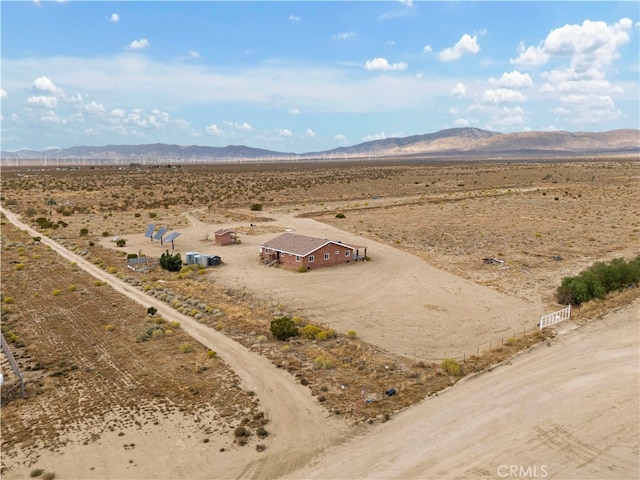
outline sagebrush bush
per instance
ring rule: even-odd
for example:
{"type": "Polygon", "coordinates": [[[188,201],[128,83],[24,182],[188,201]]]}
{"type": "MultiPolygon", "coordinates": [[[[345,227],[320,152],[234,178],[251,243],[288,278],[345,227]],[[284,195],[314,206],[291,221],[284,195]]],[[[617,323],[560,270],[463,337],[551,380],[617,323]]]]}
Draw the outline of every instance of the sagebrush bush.
{"type": "Polygon", "coordinates": [[[60,289],[55,289],[52,291],[52,295],[55,296],[57,296],[62,295],[63,291],[60,289]]]}
{"type": "Polygon", "coordinates": [[[357,335],[356,331],[352,330],[347,330],[346,335],[350,338],[356,338],[357,336],[357,335]]]}
{"type": "Polygon", "coordinates": [[[311,339],[315,339],[317,335],[321,332],[322,332],[322,328],[312,324],[308,324],[301,328],[300,331],[301,335],[306,338],[311,339]]]}
{"type": "Polygon", "coordinates": [[[190,353],[194,351],[194,347],[189,343],[184,343],[180,345],[179,349],[180,353],[187,354],[185,353],[190,353]]]}
{"type": "Polygon", "coordinates": [[[454,376],[459,376],[461,373],[461,369],[459,363],[455,359],[450,358],[442,360],[440,365],[443,370],[448,374],[454,376]]]}
{"type": "Polygon", "coordinates": [[[67,287],[67,289],[68,291],[73,292],[77,290],[77,287],[75,285],[71,285],[67,287]]]}
{"type": "Polygon", "coordinates": [[[217,352],[213,350],[208,350],[207,354],[208,358],[215,358],[217,356],[217,352]]]}

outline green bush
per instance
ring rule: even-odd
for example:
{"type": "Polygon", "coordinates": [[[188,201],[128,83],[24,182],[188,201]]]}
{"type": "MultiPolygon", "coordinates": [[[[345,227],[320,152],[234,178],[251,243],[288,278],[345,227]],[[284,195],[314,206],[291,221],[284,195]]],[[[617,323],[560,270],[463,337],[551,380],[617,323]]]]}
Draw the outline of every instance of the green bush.
{"type": "Polygon", "coordinates": [[[253,203],[255,204],[251,204],[250,209],[252,211],[261,211],[262,209],[262,204],[260,203],[253,203]]]}
{"type": "Polygon", "coordinates": [[[271,322],[270,326],[270,330],[274,337],[279,340],[283,341],[287,339],[298,335],[298,329],[296,325],[292,319],[288,317],[284,316],[275,319],[271,322]]]}
{"type": "Polygon", "coordinates": [[[162,268],[169,271],[174,272],[179,272],[182,267],[182,262],[180,253],[176,253],[175,255],[171,255],[168,250],[160,256],[159,263],[162,268]]]}
{"type": "Polygon", "coordinates": [[[116,246],[119,247],[124,247],[126,244],[126,240],[121,238],[116,241],[116,246]]]}
{"type": "Polygon", "coordinates": [[[84,236],[88,235],[89,232],[87,228],[82,228],[80,231],[80,236],[84,236]]]}
{"type": "Polygon", "coordinates": [[[457,376],[461,375],[461,369],[459,363],[455,359],[450,358],[442,360],[440,365],[443,370],[448,374],[453,376],[457,376]]]}
{"type": "Polygon", "coordinates": [[[341,219],[345,218],[345,217],[344,213],[341,212],[337,214],[336,213],[335,218],[337,218],[341,219]]]}
{"type": "Polygon", "coordinates": [[[193,352],[194,351],[194,347],[191,344],[187,343],[182,343],[179,348],[180,352],[184,354],[193,352]]]}
{"type": "Polygon", "coordinates": [[[557,301],[562,304],[579,305],[593,299],[604,299],[608,293],[624,289],[629,286],[637,286],[640,281],[640,255],[628,262],[620,257],[607,263],[603,262],[598,262],[581,272],[576,276],[563,278],[561,284],[556,291],[557,301]]]}
{"type": "Polygon", "coordinates": [[[350,338],[356,338],[357,336],[357,335],[356,331],[352,330],[348,330],[346,333],[346,335],[350,338]]]}
{"type": "Polygon", "coordinates": [[[317,335],[321,332],[322,332],[322,328],[319,327],[315,325],[309,324],[300,329],[300,333],[301,333],[303,337],[305,337],[309,339],[315,339],[317,335]]]}

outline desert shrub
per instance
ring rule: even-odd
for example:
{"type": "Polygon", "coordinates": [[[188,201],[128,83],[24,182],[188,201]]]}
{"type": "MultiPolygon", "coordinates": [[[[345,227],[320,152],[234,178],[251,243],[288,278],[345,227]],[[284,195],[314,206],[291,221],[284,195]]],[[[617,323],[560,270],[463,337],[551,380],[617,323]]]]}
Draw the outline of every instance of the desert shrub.
{"type": "Polygon", "coordinates": [[[510,346],[514,345],[516,340],[512,337],[505,338],[504,345],[509,346],[510,346]]]}
{"type": "Polygon", "coordinates": [[[459,376],[461,373],[460,365],[455,359],[449,358],[442,360],[440,365],[443,370],[448,374],[454,376],[459,376]]]}
{"type": "Polygon", "coordinates": [[[149,212],[148,214],[150,218],[155,218],[157,217],[157,213],[153,212],[149,212]]]}
{"type": "Polygon", "coordinates": [[[126,244],[126,240],[121,238],[116,241],[116,246],[119,247],[124,247],[126,244]]]}
{"type": "Polygon", "coordinates": [[[114,330],[115,328],[115,326],[111,324],[109,324],[104,327],[105,331],[110,332],[114,330]]]}
{"type": "Polygon", "coordinates": [[[171,328],[176,329],[180,328],[181,324],[179,321],[171,321],[169,325],[170,325],[171,328]]]}
{"type": "Polygon", "coordinates": [[[156,308],[152,306],[147,308],[147,314],[151,316],[155,315],[157,312],[157,308],[156,308]]]}
{"type": "MultiPolygon", "coordinates": [[[[156,329],[152,331],[151,338],[153,340],[157,340],[163,338],[166,332],[162,329],[156,329]]],[[[168,329],[167,332],[169,331],[168,329]]]]}
{"type": "Polygon", "coordinates": [[[260,203],[253,203],[252,205],[251,203],[250,210],[253,211],[261,211],[262,209],[262,204],[260,203]]]}
{"type": "Polygon", "coordinates": [[[106,282],[98,280],[94,280],[93,283],[94,286],[101,286],[106,285],[106,282]]]}
{"type": "Polygon", "coordinates": [[[159,265],[164,269],[173,272],[177,272],[181,270],[182,266],[182,262],[180,253],[176,253],[175,255],[171,255],[168,250],[160,256],[159,265]]]}
{"type": "Polygon", "coordinates": [[[297,272],[300,273],[306,273],[308,270],[303,266],[301,266],[297,268],[297,272]]]}
{"type": "Polygon", "coordinates": [[[320,331],[322,332],[318,332],[315,337],[317,341],[326,341],[328,338],[328,336],[326,331],[320,331]]]}
{"type": "Polygon", "coordinates": [[[62,295],[63,291],[60,289],[55,289],[52,291],[52,295],[55,296],[57,296],[62,295]]]}
{"type": "Polygon", "coordinates": [[[77,290],[77,287],[75,285],[71,285],[67,287],[67,289],[68,291],[73,292],[77,290]]]}
{"type": "Polygon", "coordinates": [[[207,353],[207,357],[210,358],[215,358],[217,356],[217,352],[213,350],[208,350],[207,353]]]}
{"type": "Polygon", "coordinates": [[[239,426],[234,429],[234,436],[237,438],[248,437],[250,434],[249,430],[245,427],[243,426],[239,426]]]}
{"type": "Polygon", "coordinates": [[[110,232],[106,231],[103,231],[102,233],[102,237],[107,237],[111,235],[110,232]]]}
{"type": "Polygon", "coordinates": [[[314,339],[323,330],[319,327],[315,325],[309,324],[300,329],[300,332],[303,337],[310,339],[314,339]]]}
{"type": "Polygon", "coordinates": [[[356,331],[352,330],[348,330],[346,333],[346,335],[350,338],[356,338],[357,336],[357,335],[356,331]]]}
{"type": "Polygon", "coordinates": [[[13,304],[15,302],[13,297],[8,296],[3,299],[3,302],[6,304],[13,304]]]}
{"type": "Polygon", "coordinates": [[[160,326],[158,325],[155,325],[148,327],[144,333],[140,335],[136,338],[136,342],[140,343],[145,342],[151,340],[154,331],[159,330],[163,331],[164,333],[164,329],[160,326]]]}
{"type": "Polygon", "coordinates": [[[260,444],[256,444],[256,451],[261,452],[265,450],[266,449],[266,445],[259,443],[260,444]]]}
{"type": "Polygon", "coordinates": [[[190,353],[194,351],[194,346],[189,343],[182,343],[179,348],[180,353],[187,354],[185,353],[190,353]]]}
{"type": "Polygon", "coordinates": [[[556,298],[559,303],[578,305],[596,298],[604,299],[609,292],[620,290],[629,286],[637,286],[640,281],[640,255],[628,262],[621,258],[614,259],[608,263],[598,262],[573,277],[564,277],[556,291],[556,298]]]}
{"type": "Polygon", "coordinates": [[[345,218],[345,217],[344,213],[341,212],[337,214],[336,213],[335,218],[337,218],[341,219],[345,218]]]}
{"type": "Polygon", "coordinates": [[[333,368],[334,364],[333,360],[322,355],[321,355],[314,358],[313,363],[316,368],[320,368],[325,369],[333,368]]]}
{"type": "Polygon", "coordinates": [[[134,253],[130,253],[128,254],[127,255],[127,260],[134,258],[138,258],[138,255],[134,253]]]}
{"type": "Polygon", "coordinates": [[[115,267],[109,267],[107,270],[108,273],[113,274],[117,273],[118,271],[119,270],[115,267]]]}
{"type": "Polygon", "coordinates": [[[25,266],[23,263],[19,263],[14,266],[14,268],[17,272],[18,271],[24,270],[25,266]]]}
{"type": "Polygon", "coordinates": [[[41,476],[44,472],[44,470],[39,468],[37,469],[35,469],[30,472],[30,477],[34,478],[37,477],[41,476]]]}
{"type": "Polygon", "coordinates": [[[84,236],[88,235],[89,232],[87,228],[82,228],[80,231],[80,236],[84,236]]]}
{"type": "Polygon", "coordinates": [[[276,339],[283,341],[287,339],[298,335],[298,329],[293,320],[288,317],[284,316],[275,319],[271,322],[270,327],[271,332],[276,339]]]}
{"type": "Polygon", "coordinates": [[[54,480],[55,478],[55,473],[53,472],[47,472],[42,476],[43,480],[54,480]]]}
{"type": "Polygon", "coordinates": [[[296,326],[298,326],[303,322],[302,318],[295,316],[292,319],[292,320],[296,326]]]}
{"type": "Polygon", "coordinates": [[[256,430],[256,434],[261,438],[264,438],[268,436],[269,434],[269,432],[262,426],[261,426],[256,430]]]}

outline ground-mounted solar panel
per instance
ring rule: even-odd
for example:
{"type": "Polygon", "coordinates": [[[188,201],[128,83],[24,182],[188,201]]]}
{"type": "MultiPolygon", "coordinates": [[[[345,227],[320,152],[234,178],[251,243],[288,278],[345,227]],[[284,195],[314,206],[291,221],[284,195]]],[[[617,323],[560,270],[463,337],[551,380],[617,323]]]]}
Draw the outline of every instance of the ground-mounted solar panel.
{"type": "Polygon", "coordinates": [[[147,237],[151,238],[155,229],[155,224],[149,224],[147,228],[145,233],[145,237],[147,237]]]}
{"type": "Polygon", "coordinates": [[[172,232],[168,234],[164,239],[165,242],[172,242],[181,234],[178,232],[172,232]]]}
{"type": "Polygon", "coordinates": [[[162,227],[157,231],[153,237],[155,240],[161,239],[168,230],[168,228],[162,227]]]}

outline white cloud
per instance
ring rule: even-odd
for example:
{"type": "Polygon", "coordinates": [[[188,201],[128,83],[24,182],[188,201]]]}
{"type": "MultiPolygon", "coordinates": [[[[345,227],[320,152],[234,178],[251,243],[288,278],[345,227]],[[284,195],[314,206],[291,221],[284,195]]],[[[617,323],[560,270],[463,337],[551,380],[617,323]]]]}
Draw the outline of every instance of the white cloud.
{"type": "Polygon", "coordinates": [[[34,81],[33,86],[34,90],[52,93],[56,95],[60,95],[63,93],[61,89],[54,84],[50,79],[44,76],[38,78],[34,81]]]}
{"type": "Polygon", "coordinates": [[[467,91],[466,87],[463,83],[459,82],[451,89],[451,95],[455,97],[461,97],[465,95],[467,91]]]}
{"type": "Polygon", "coordinates": [[[292,14],[290,15],[289,15],[288,19],[291,21],[297,22],[301,20],[301,17],[292,14]]]}
{"type": "Polygon", "coordinates": [[[617,119],[623,114],[616,106],[611,96],[603,95],[587,94],[583,95],[575,94],[560,97],[563,107],[556,109],[554,113],[565,117],[564,120],[572,124],[581,125],[596,124],[617,119]]]}
{"type": "Polygon", "coordinates": [[[520,92],[515,90],[503,88],[500,88],[495,90],[485,90],[482,99],[482,103],[489,104],[497,104],[507,102],[522,102],[526,101],[526,97],[520,92]]]}
{"type": "Polygon", "coordinates": [[[84,111],[90,114],[97,114],[102,113],[106,111],[105,107],[101,104],[98,104],[95,100],[91,102],[91,103],[83,105],[83,107],[82,107],[84,111]]]}
{"type": "Polygon", "coordinates": [[[406,63],[402,62],[390,64],[386,58],[379,57],[372,60],[366,61],[364,68],[369,71],[384,71],[405,70],[408,66],[406,63]]]}
{"type": "Polygon", "coordinates": [[[603,72],[597,69],[593,68],[582,71],[578,71],[572,68],[568,68],[563,70],[551,70],[540,75],[547,80],[540,89],[541,92],[559,92],[563,93],[580,92],[584,93],[589,92],[600,92],[621,93],[623,89],[611,85],[609,81],[606,80],[603,72]]]}
{"type": "Polygon", "coordinates": [[[290,137],[293,135],[291,130],[287,129],[280,129],[278,132],[279,135],[283,137],[290,137]]]}
{"type": "Polygon", "coordinates": [[[540,46],[536,47],[535,46],[525,47],[524,43],[520,42],[517,50],[520,55],[515,59],[510,59],[510,63],[512,64],[524,66],[537,66],[545,64],[549,60],[550,56],[540,46]]]}
{"type": "Polygon", "coordinates": [[[515,89],[522,89],[530,87],[534,84],[531,78],[528,73],[523,74],[515,70],[511,72],[504,72],[500,79],[493,78],[493,77],[489,79],[489,83],[501,87],[515,89]]]}
{"type": "Polygon", "coordinates": [[[345,135],[343,134],[338,134],[334,136],[334,138],[335,140],[341,143],[346,143],[347,140],[345,135]]]}
{"type": "Polygon", "coordinates": [[[521,42],[518,48],[519,56],[515,59],[511,59],[511,63],[522,65],[541,65],[547,63],[551,57],[569,57],[572,67],[583,69],[591,67],[601,67],[609,64],[619,57],[619,49],[630,40],[628,32],[632,26],[632,20],[624,18],[610,25],[603,21],[597,21],[585,20],[581,25],[575,24],[568,25],[552,30],[538,46],[531,46],[527,48],[521,42]]]}
{"type": "Polygon", "coordinates": [[[396,42],[394,41],[396,40],[387,40],[385,43],[385,45],[390,46],[394,46],[396,42]]]}
{"type": "Polygon", "coordinates": [[[399,0],[397,1],[403,4],[404,4],[409,7],[413,7],[413,0],[399,0]]]}
{"type": "Polygon", "coordinates": [[[109,17],[109,21],[112,22],[117,23],[120,21],[120,17],[118,13],[114,13],[109,17]]]}
{"type": "Polygon", "coordinates": [[[300,110],[296,108],[294,108],[289,110],[289,114],[293,115],[297,115],[300,114],[300,110]]]}
{"type": "Polygon", "coordinates": [[[110,116],[114,118],[124,118],[125,116],[125,111],[122,109],[116,108],[118,109],[114,109],[110,112],[110,116]]]}
{"type": "Polygon", "coordinates": [[[223,123],[228,126],[235,130],[244,131],[253,131],[254,129],[249,123],[245,122],[241,123],[235,122],[230,122],[226,121],[223,123]]]}
{"type": "Polygon", "coordinates": [[[432,47],[428,44],[423,47],[423,53],[428,53],[432,52],[432,47]]]}
{"type": "Polygon", "coordinates": [[[454,125],[458,127],[466,127],[470,125],[471,124],[469,120],[465,118],[459,118],[454,121],[454,125]]]}
{"type": "Polygon", "coordinates": [[[192,58],[199,58],[200,56],[199,52],[195,51],[196,50],[192,50],[190,51],[189,52],[189,56],[192,58]]]}
{"type": "Polygon", "coordinates": [[[211,135],[219,136],[224,135],[224,131],[220,129],[219,128],[216,124],[212,124],[209,126],[205,128],[206,132],[211,135]]]}
{"type": "Polygon", "coordinates": [[[310,128],[306,130],[304,136],[308,138],[314,138],[316,137],[316,133],[311,129],[310,128]]]}
{"type": "Polygon", "coordinates": [[[8,98],[8,94],[4,89],[0,88],[0,100],[3,100],[8,98]]]}
{"type": "Polygon", "coordinates": [[[52,110],[47,110],[49,111],[45,111],[40,117],[39,120],[46,123],[51,123],[55,124],[62,123],[62,121],[58,115],[52,110]]]}
{"type": "Polygon", "coordinates": [[[56,108],[58,104],[58,101],[56,97],[49,96],[43,95],[33,96],[27,98],[27,102],[30,106],[47,108],[49,109],[56,108]]]}
{"type": "Polygon", "coordinates": [[[351,31],[352,32],[343,32],[332,36],[332,39],[337,40],[344,40],[349,38],[355,36],[355,33],[351,31]]]}
{"type": "Polygon", "coordinates": [[[438,54],[441,61],[451,61],[459,59],[465,54],[476,54],[481,50],[477,42],[477,38],[474,34],[473,38],[468,34],[464,34],[454,46],[443,50],[438,54]]]}
{"type": "Polygon", "coordinates": [[[487,123],[487,127],[491,130],[503,131],[506,130],[522,130],[527,121],[527,120],[524,110],[518,106],[516,107],[502,107],[492,111],[492,115],[487,123]]]}
{"type": "Polygon", "coordinates": [[[365,142],[376,140],[382,140],[386,139],[386,136],[384,132],[374,134],[365,136],[361,140],[365,142]]]}
{"type": "Polygon", "coordinates": [[[150,45],[149,41],[145,38],[138,40],[134,40],[129,46],[130,49],[135,50],[140,49],[144,49],[150,46],[150,45]]]}

